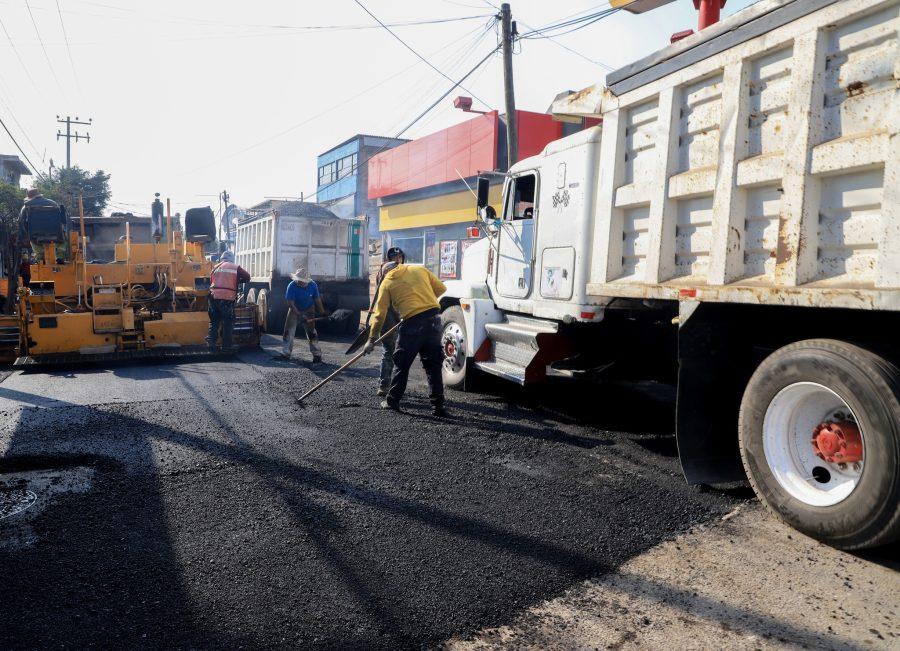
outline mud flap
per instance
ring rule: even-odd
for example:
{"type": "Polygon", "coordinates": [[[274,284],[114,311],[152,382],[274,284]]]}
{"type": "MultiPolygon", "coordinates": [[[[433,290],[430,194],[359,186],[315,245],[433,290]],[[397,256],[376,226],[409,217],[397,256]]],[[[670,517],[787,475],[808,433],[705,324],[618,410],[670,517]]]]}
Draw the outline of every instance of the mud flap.
{"type": "Polygon", "coordinates": [[[682,302],[679,312],[678,356],[679,362],[676,413],[676,436],[680,461],[686,480],[691,484],[717,484],[746,480],[740,460],[738,441],[738,413],[743,386],[734,349],[730,344],[732,329],[727,318],[710,318],[716,307],[695,302],[682,302]]]}

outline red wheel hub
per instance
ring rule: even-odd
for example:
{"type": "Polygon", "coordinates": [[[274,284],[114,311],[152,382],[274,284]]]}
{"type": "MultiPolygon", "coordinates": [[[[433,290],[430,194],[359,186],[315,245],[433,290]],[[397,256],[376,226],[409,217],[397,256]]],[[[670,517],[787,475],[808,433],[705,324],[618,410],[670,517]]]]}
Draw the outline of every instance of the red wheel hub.
{"type": "Polygon", "coordinates": [[[863,460],[863,448],[861,435],[856,424],[851,421],[845,420],[839,422],[827,421],[817,426],[813,432],[812,445],[816,455],[825,461],[831,463],[854,463],[863,460]]]}

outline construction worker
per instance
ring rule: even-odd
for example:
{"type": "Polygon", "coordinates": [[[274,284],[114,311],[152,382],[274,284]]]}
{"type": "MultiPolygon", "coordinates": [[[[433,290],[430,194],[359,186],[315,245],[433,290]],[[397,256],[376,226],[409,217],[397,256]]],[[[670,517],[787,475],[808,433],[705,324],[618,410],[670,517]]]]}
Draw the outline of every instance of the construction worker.
{"type": "MultiPolygon", "coordinates": [[[[395,331],[382,340],[383,352],[380,370],[380,384],[377,395],[381,397],[386,397],[390,384],[391,377],[394,366],[393,355],[395,350],[398,335],[395,331]]],[[[383,263],[376,276],[376,293],[386,274],[398,265],[405,263],[405,257],[400,247],[391,247],[387,252],[383,263]]],[[[396,310],[391,306],[382,328],[383,332],[389,330],[401,320],[396,310]]]]}
{"type": "Polygon", "coordinates": [[[313,364],[322,362],[322,353],[319,343],[314,319],[316,312],[322,315],[326,314],[317,285],[308,274],[305,268],[300,267],[292,275],[292,281],[288,285],[285,295],[288,306],[288,311],[285,321],[281,358],[290,360],[298,322],[302,321],[308,341],[313,364]]]}
{"type": "MultiPolygon", "coordinates": [[[[57,260],[48,261],[50,265],[65,260],[68,256],[67,230],[65,207],[50,199],[44,197],[39,189],[33,188],[27,191],[25,200],[19,216],[20,242],[31,241],[31,246],[36,263],[44,263],[44,253],[43,242],[37,241],[32,237],[33,221],[40,215],[47,216],[53,223],[52,229],[54,233],[42,233],[42,237],[53,236],[55,245],[57,260]]],[[[50,229],[51,224],[41,222],[41,228],[50,229]]]]}
{"type": "Polygon", "coordinates": [[[154,241],[158,243],[162,239],[164,228],[164,206],[160,199],[160,193],[154,193],[154,199],[151,205],[151,228],[154,241]]]}
{"type": "MultiPolygon", "coordinates": [[[[444,395],[441,372],[444,356],[441,344],[441,324],[438,297],[446,291],[445,286],[428,268],[401,263],[387,273],[382,281],[375,307],[369,338],[364,350],[371,353],[381,333],[390,308],[396,309],[401,318],[396,346],[393,356],[394,367],[386,399],[381,404],[382,408],[400,412],[400,401],[405,391],[410,367],[418,354],[426,373],[434,415],[439,417],[447,415],[444,405],[444,395]]],[[[398,249],[399,255],[405,259],[403,252],[398,249]]]]}
{"type": "Polygon", "coordinates": [[[208,311],[210,323],[207,340],[208,349],[213,353],[216,349],[216,343],[219,336],[220,325],[222,330],[222,349],[228,351],[233,347],[234,308],[237,297],[238,284],[250,282],[250,274],[234,262],[234,252],[226,251],[221,254],[221,262],[213,269],[210,279],[210,295],[208,303],[208,311]]]}

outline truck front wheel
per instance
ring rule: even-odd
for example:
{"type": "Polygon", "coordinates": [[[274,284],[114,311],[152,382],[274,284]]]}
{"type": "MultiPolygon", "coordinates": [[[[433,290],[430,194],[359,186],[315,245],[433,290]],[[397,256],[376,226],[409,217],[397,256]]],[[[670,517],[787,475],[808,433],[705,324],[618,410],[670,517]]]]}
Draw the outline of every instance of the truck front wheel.
{"type": "Polygon", "coordinates": [[[442,328],[441,345],[444,352],[444,360],[442,368],[442,374],[444,386],[453,389],[464,390],[470,360],[467,356],[467,341],[465,325],[462,309],[457,305],[453,305],[444,310],[441,315],[441,324],[442,328]]]}
{"type": "Polygon", "coordinates": [[[900,373],[892,363],[858,346],[835,340],[809,340],[791,344],[774,352],[760,364],[747,384],[740,407],[739,426],[741,456],[751,484],[762,502],[786,523],[804,533],[839,548],[852,549],[882,545],[900,537],[900,373]]]}

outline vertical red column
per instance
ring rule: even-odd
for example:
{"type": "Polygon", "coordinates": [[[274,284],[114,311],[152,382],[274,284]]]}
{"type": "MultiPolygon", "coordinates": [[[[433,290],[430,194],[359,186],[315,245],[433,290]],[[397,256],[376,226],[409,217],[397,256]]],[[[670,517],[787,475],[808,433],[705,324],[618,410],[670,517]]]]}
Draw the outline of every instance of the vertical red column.
{"type": "Polygon", "coordinates": [[[717,23],[720,19],[720,10],[724,7],[726,0],[694,0],[694,4],[699,13],[699,20],[698,29],[701,30],[713,24],[717,23]]]}

